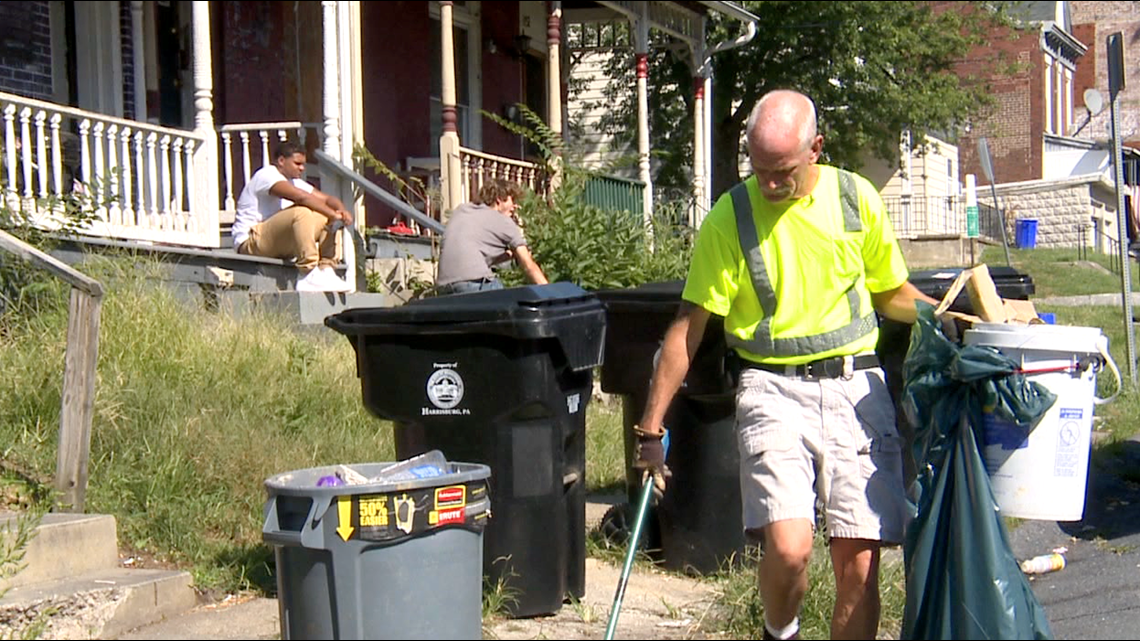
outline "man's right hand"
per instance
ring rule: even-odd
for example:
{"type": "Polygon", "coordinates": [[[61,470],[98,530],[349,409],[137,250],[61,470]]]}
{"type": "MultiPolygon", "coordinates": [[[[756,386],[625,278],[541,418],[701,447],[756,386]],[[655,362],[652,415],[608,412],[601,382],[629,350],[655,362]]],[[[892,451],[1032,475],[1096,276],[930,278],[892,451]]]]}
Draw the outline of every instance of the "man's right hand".
{"type": "Polygon", "coordinates": [[[642,469],[644,476],[651,476],[654,487],[655,499],[660,500],[666,488],[667,481],[672,475],[665,462],[665,453],[663,443],[664,432],[648,433],[635,426],[633,430],[636,437],[634,469],[642,469]]]}

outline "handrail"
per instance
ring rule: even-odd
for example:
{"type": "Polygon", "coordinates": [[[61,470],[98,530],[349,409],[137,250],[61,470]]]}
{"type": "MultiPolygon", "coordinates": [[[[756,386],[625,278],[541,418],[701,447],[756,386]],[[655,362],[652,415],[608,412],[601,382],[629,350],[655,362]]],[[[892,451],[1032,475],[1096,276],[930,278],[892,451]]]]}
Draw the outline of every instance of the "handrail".
{"type": "Polygon", "coordinates": [[[254,131],[265,130],[296,129],[300,128],[305,124],[299,121],[288,121],[284,122],[244,123],[220,125],[216,130],[220,133],[238,131],[254,131]]]}
{"type": "Polygon", "coordinates": [[[506,164],[525,169],[538,169],[537,163],[507,158],[489,154],[461,146],[460,150],[463,155],[490,160],[497,163],[506,164]]]}
{"type": "Polygon", "coordinates": [[[0,102],[9,102],[23,106],[39,108],[69,115],[73,117],[99,121],[109,124],[116,124],[122,127],[129,127],[134,131],[143,130],[176,137],[189,138],[202,142],[205,138],[193,130],[177,129],[154,125],[147,122],[124,119],[96,112],[79,109],[51,102],[38,100],[4,92],[0,92],[0,102]]]}
{"type": "Polygon", "coordinates": [[[73,287],[81,290],[95,298],[101,298],[104,293],[102,285],[97,281],[74,269],[68,265],[0,229],[0,248],[8,251],[23,259],[39,266],[52,273],[73,287]]]}
{"type": "Polygon", "coordinates": [[[423,226],[439,234],[443,233],[444,227],[441,223],[417,210],[367,179],[320,149],[315,149],[314,154],[322,168],[328,168],[341,177],[357,184],[369,194],[381,200],[387,205],[397,210],[400,214],[408,217],[423,226]]]}
{"type": "Polygon", "coordinates": [[[55,485],[58,492],[57,507],[65,511],[83,513],[89,470],[91,431],[97,374],[101,306],[104,290],[100,283],[0,229],[0,248],[45,269],[71,285],[61,404],[55,485]]]}

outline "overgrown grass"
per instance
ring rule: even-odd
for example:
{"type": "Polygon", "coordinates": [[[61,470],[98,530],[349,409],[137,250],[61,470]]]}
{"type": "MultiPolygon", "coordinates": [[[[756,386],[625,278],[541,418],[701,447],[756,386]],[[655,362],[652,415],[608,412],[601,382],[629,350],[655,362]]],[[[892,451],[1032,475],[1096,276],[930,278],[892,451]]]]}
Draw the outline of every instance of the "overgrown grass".
{"type": "MultiPolygon", "coordinates": [[[[1081,253],[1075,248],[1011,249],[1010,255],[1014,268],[1033,277],[1037,297],[1062,296],[1120,292],[1122,284],[1118,266],[1112,256],[1092,251],[1081,253]]],[[[982,252],[980,261],[992,266],[1006,266],[1005,258],[1001,247],[987,246],[982,252]]],[[[1140,285],[1140,270],[1133,264],[1131,272],[1132,287],[1135,292],[1140,285]]]]}
{"type": "MultiPolygon", "coordinates": [[[[746,560],[739,568],[712,578],[718,585],[719,594],[716,616],[716,631],[732,639],[759,638],[764,634],[763,607],[756,580],[756,569],[760,557],[757,548],[749,547],[746,560]]],[[[831,565],[829,550],[822,534],[816,534],[812,557],[808,568],[809,586],[800,615],[800,638],[825,639],[830,638],[830,627],[835,598],[835,580],[831,565]]],[[[880,574],[881,618],[879,638],[897,638],[902,626],[902,616],[905,603],[905,579],[901,550],[894,548],[883,552],[880,574]]]]}
{"type": "MultiPolygon", "coordinates": [[[[116,515],[122,545],[191,568],[198,586],[232,590],[259,588],[272,593],[269,550],[261,543],[263,481],[278,472],[320,465],[393,459],[391,426],[369,415],[363,407],[350,344],[327,330],[300,335],[283,318],[256,313],[240,318],[201,311],[148,279],[148,266],[128,261],[99,260],[84,267],[109,288],[104,300],[86,510],[116,515]]],[[[19,322],[0,341],[0,373],[5,389],[0,407],[0,439],[5,443],[4,460],[36,472],[46,485],[54,475],[67,316],[65,292],[59,288],[57,304],[19,322]]]]}

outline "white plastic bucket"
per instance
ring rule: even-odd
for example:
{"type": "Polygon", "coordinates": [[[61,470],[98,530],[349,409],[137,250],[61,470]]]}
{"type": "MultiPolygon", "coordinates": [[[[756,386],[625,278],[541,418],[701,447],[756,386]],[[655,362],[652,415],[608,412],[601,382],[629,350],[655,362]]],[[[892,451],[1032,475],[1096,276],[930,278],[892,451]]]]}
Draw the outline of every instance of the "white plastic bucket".
{"type": "Polygon", "coordinates": [[[1021,325],[978,323],[964,333],[964,344],[992,346],[1019,363],[1029,379],[1044,386],[1057,396],[1056,401],[1033,429],[999,419],[988,413],[984,417],[983,434],[984,442],[983,455],[997,504],[1004,515],[1028,519],[1075,522],[1083,517],[1092,429],[1093,405],[1112,400],[1096,398],[1096,378],[1101,362],[1107,362],[1119,381],[1119,374],[1108,353],[1108,341],[1099,328],[1049,325],[1021,325]],[[1091,357],[1099,357],[1095,365],[1081,368],[1081,359],[1087,364],[1091,357]]]}

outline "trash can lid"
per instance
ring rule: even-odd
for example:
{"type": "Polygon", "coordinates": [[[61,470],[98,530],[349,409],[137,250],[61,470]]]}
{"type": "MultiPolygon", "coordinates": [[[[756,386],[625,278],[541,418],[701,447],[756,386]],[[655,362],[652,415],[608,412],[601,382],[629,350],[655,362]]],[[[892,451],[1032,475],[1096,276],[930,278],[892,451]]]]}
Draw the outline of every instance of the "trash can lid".
{"type": "Polygon", "coordinates": [[[525,340],[555,338],[561,345],[572,368],[578,370],[601,364],[606,319],[604,305],[591,293],[567,281],[544,285],[535,285],[422,299],[397,307],[349,309],[325,318],[325,325],[351,338],[359,336],[416,336],[470,334],[495,334],[525,340]]]}
{"type": "Polygon", "coordinates": [[[643,309],[647,306],[658,307],[665,305],[671,309],[680,303],[685,283],[684,279],[649,283],[631,288],[619,288],[598,290],[594,293],[606,306],[611,311],[623,311],[631,309],[643,309]]]}
{"type": "Polygon", "coordinates": [[[413,479],[401,478],[394,480],[385,478],[380,474],[396,463],[390,462],[370,462],[326,466],[295,470],[274,475],[265,480],[266,491],[272,496],[281,495],[316,497],[329,497],[341,495],[377,493],[454,485],[489,478],[491,471],[487,465],[474,463],[448,462],[443,474],[413,479]],[[322,479],[336,475],[339,468],[349,468],[365,479],[356,483],[322,484],[322,479]]]}
{"type": "Polygon", "coordinates": [[[504,322],[527,324],[602,307],[594,295],[571,283],[561,282],[545,285],[535,285],[480,292],[419,299],[398,307],[353,308],[327,317],[326,324],[338,331],[357,334],[385,333],[389,327],[401,325],[450,325],[470,323],[504,322]]]}

